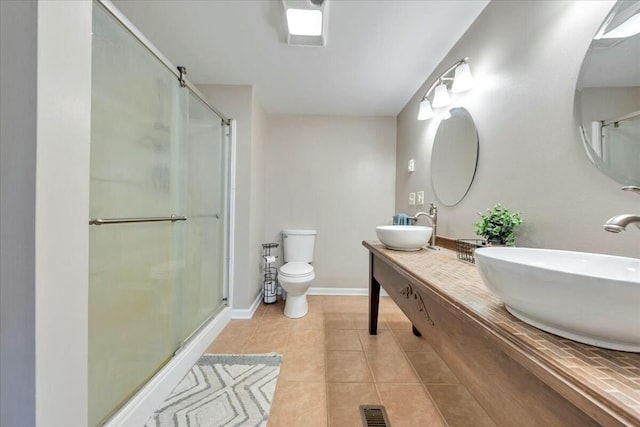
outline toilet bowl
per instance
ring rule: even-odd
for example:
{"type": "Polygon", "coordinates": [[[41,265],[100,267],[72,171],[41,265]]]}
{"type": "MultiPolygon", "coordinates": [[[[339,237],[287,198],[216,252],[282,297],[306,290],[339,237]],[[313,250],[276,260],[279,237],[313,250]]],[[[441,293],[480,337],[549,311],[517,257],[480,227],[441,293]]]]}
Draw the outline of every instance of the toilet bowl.
{"type": "Polygon", "coordinates": [[[286,298],[284,312],[285,316],[292,318],[299,318],[305,316],[308,311],[308,305],[306,297],[307,292],[315,275],[313,268],[310,264],[300,262],[286,263],[280,268],[278,279],[281,286],[286,292],[286,298]]]}
{"type": "Polygon", "coordinates": [[[287,229],[282,231],[284,258],[285,264],[280,267],[278,271],[278,281],[280,285],[286,292],[286,296],[284,312],[285,316],[292,318],[299,318],[306,315],[308,311],[308,306],[306,294],[315,276],[314,268],[310,263],[312,262],[315,242],[316,230],[299,230],[287,229]]]}

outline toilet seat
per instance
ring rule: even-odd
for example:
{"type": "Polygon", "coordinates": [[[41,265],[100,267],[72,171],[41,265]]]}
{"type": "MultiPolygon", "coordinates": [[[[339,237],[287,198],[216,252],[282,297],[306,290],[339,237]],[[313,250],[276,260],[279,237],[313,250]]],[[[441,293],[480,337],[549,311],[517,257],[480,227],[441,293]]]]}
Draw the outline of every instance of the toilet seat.
{"type": "Polygon", "coordinates": [[[292,263],[287,263],[280,267],[279,271],[279,275],[283,277],[295,279],[299,279],[304,278],[308,276],[314,275],[314,271],[313,266],[307,263],[301,262],[290,262],[292,263]]]}

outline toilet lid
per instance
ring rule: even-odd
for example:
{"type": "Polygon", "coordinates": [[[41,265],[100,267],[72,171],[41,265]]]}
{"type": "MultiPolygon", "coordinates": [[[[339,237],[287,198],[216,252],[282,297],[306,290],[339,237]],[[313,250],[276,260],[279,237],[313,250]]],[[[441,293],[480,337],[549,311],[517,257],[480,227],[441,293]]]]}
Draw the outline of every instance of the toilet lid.
{"type": "Polygon", "coordinates": [[[299,262],[294,262],[290,263],[287,263],[282,266],[279,271],[283,275],[291,277],[299,277],[308,275],[314,271],[313,266],[307,263],[299,262]]]}

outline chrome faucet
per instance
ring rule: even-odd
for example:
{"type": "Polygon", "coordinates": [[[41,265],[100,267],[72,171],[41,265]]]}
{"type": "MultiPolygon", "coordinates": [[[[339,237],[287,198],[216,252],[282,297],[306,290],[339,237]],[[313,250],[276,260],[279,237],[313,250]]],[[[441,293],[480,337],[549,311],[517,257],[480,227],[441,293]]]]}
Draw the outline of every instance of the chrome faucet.
{"type": "Polygon", "coordinates": [[[426,216],[429,220],[432,227],[432,233],[431,237],[429,241],[429,247],[435,248],[436,237],[437,225],[437,219],[438,215],[437,208],[434,203],[430,203],[429,212],[419,212],[414,216],[408,218],[413,221],[417,223],[418,218],[422,216],[426,216]]]}
{"type": "MultiPolygon", "coordinates": [[[[617,215],[609,219],[603,226],[605,230],[610,232],[617,233],[624,231],[629,224],[634,224],[640,229],[640,215],[632,214],[620,214],[622,215],[617,215]]],[[[631,191],[640,194],[640,187],[634,186],[624,186],[621,190],[627,191],[631,191]]]]}

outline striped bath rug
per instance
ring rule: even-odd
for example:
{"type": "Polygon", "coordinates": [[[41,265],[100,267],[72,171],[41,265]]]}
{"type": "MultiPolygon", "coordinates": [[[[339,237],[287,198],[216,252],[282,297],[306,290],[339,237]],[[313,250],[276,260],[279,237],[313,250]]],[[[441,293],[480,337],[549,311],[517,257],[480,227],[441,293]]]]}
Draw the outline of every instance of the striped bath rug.
{"type": "Polygon", "coordinates": [[[145,427],[208,427],[231,426],[266,426],[270,407],[274,396],[277,379],[282,361],[282,356],[277,354],[255,355],[220,355],[204,354],[147,423],[145,427]]]}

